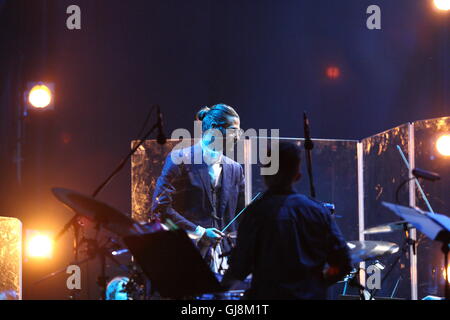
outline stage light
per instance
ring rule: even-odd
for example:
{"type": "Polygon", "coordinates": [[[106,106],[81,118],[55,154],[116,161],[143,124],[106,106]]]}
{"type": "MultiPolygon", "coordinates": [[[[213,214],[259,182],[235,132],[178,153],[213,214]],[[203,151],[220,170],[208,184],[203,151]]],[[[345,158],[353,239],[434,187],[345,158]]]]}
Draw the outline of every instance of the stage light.
{"type": "Polygon", "coordinates": [[[444,156],[450,156],[450,135],[446,134],[439,137],[436,143],[436,148],[439,153],[444,156]]]}
{"type": "Polygon", "coordinates": [[[340,77],[340,70],[339,68],[334,66],[331,66],[326,69],[326,75],[329,79],[333,79],[334,80],[340,77]]]}
{"type": "Polygon", "coordinates": [[[38,84],[33,87],[30,91],[28,96],[28,100],[31,105],[35,108],[42,109],[47,108],[51,103],[53,98],[52,96],[52,92],[50,88],[44,84],[38,84]]]}
{"type": "Polygon", "coordinates": [[[450,278],[446,277],[448,276],[446,275],[450,273],[450,266],[448,266],[447,270],[447,274],[444,267],[443,269],[443,273],[444,281],[447,280],[450,284],[450,278]]]}
{"type": "Polygon", "coordinates": [[[27,258],[37,258],[48,259],[52,257],[53,251],[53,238],[47,233],[37,231],[33,231],[27,230],[26,254],[27,258]]]}
{"type": "Polygon", "coordinates": [[[40,111],[47,110],[54,110],[54,98],[55,87],[54,83],[46,82],[27,82],[27,89],[24,93],[24,100],[25,104],[24,115],[27,116],[27,110],[32,109],[40,111]]]}
{"type": "Polygon", "coordinates": [[[439,10],[446,11],[450,10],[450,0],[434,0],[434,4],[437,9],[439,10]]]}

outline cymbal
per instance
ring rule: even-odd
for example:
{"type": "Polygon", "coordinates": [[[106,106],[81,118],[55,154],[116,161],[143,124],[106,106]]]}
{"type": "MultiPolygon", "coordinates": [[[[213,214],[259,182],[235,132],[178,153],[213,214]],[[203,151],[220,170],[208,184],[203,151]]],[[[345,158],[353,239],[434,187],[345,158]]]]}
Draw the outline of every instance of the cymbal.
{"type": "Polygon", "coordinates": [[[91,197],[72,190],[60,188],[53,188],[52,191],[56,198],[79,215],[87,218],[92,221],[96,222],[106,229],[120,236],[135,235],[139,233],[139,227],[133,219],[107,204],[97,200],[91,197]]]}
{"type": "Polygon", "coordinates": [[[351,241],[346,243],[350,250],[352,262],[356,263],[377,258],[386,255],[393,254],[399,251],[399,246],[395,243],[380,241],[351,241]]]}
{"type": "Polygon", "coordinates": [[[381,225],[366,229],[363,233],[368,235],[373,234],[389,233],[397,231],[401,231],[404,230],[405,225],[406,225],[408,229],[412,228],[413,226],[405,221],[396,221],[398,222],[394,222],[381,225]]]}

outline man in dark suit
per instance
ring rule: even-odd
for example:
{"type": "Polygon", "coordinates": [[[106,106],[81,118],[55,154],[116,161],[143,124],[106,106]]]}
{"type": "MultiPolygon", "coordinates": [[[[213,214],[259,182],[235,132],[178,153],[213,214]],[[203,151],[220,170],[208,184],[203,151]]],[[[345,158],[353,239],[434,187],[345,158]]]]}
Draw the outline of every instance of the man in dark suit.
{"type": "MultiPolygon", "coordinates": [[[[160,177],[158,178],[153,197],[152,208],[152,213],[160,215],[161,220],[169,219],[178,226],[199,238],[198,244],[212,270],[218,272],[227,267],[220,255],[231,249],[231,241],[221,231],[234,217],[236,212],[244,207],[244,178],[242,166],[228,157],[224,155],[225,146],[230,139],[237,140],[240,133],[239,117],[232,107],[222,104],[203,109],[197,114],[197,119],[202,121],[203,138],[201,142],[191,147],[172,151],[167,158],[160,177]],[[224,138],[219,144],[217,135],[211,134],[211,130],[221,133],[224,138]]],[[[234,223],[227,231],[235,231],[237,227],[234,223]]]]}
{"type": "Polygon", "coordinates": [[[326,299],[328,286],[339,280],[352,269],[349,250],[344,239],[328,209],[318,202],[294,191],[292,185],[300,179],[300,150],[297,145],[283,142],[279,144],[279,170],[277,174],[264,177],[268,188],[264,195],[249,206],[239,226],[236,246],[230,259],[230,266],[224,276],[223,283],[226,287],[232,287],[234,283],[244,280],[248,275],[252,274],[251,288],[247,292],[247,299],[326,299]]]}

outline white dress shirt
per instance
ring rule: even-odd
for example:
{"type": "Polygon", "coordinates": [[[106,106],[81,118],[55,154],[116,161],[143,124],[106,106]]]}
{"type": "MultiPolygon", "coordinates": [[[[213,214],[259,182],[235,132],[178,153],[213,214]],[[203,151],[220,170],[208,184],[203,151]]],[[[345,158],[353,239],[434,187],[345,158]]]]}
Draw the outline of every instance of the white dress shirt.
{"type": "MultiPolygon", "coordinates": [[[[223,154],[220,152],[212,150],[203,144],[203,141],[200,142],[203,152],[203,160],[207,163],[208,167],[208,172],[213,186],[217,186],[222,172],[222,166],[221,162],[223,154]]],[[[224,271],[228,269],[227,257],[219,258],[222,253],[222,249],[220,245],[218,245],[210,248],[213,259],[211,267],[212,271],[216,273],[224,273],[224,271]]],[[[198,235],[199,239],[203,236],[206,230],[203,226],[197,226],[195,233],[198,235]]]]}

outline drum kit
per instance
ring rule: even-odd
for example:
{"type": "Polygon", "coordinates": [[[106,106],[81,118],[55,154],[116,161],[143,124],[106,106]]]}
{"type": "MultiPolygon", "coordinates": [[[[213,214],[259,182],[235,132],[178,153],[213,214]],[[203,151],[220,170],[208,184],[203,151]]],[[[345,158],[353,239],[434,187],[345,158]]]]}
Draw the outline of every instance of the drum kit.
{"type": "MultiPolygon", "coordinates": [[[[120,256],[130,255],[129,249],[125,249],[121,240],[125,237],[132,235],[136,235],[165,230],[159,223],[141,225],[128,216],[116,209],[103,202],[97,200],[90,196],[85,195],[75,191],[61,188],[54,188],[52,191],[56,198],[75,213],[74,217],[66,224],[60,233],[56,236],[55,240],[58,240],[64,232],[73,227],[75,235],[74,248],[75,260],[70,264],[79,266],[91,260],[98,258],[100,259],[101,273],[98,277],[97,282],[100,288],[102,298],[106,300],[111,299],[140,299],[145,297],[147,293],[146,290],[147,281],[137,265],[132,260],[130,265],[126,265],[121,263],[116,259],[120,256]],[[84,219],[93,223],[97,231],[104,230],[116,236],[114,238],[110,238],[102,243],[98,240],[98,232],[94,239],[85,238],[79,239],[78,230],[83,223],[84,219]],[[106,274],[106,259],[111,261],[128,276],[123,276],[117,277],[108,282],[106,274]],[[86,246],[86,253],[87,257],[82,260],[78,259],[80,248],[82,245],[86,246]]],[[[37,284],[58,275],[66,272],[66,267],[35,282],[37,284]]],[[[71,295],[71,300],[76,298],[75,290],[71,295]]]]}
{"type": "MultiPolygon", "coordinates": [[[[123,238],[130,236],[142,235],[162,231],[168,231],[166,225],[160,223],[140,224],[125,214],[107,204],[75,191],[55,187],[52,191],[57,199],[73,211],[75,215],[68,225],[64,227],[63,232],[72,226],[76,229],[79,218],[85,218],[94,223],[97,230],[106,230],[117,236],[120,240],[113,240],[101,245],[94,239],[83,239],[83,242],[89,243],[88,258],[74,262],[80,264],[99,256],[101,264],[101,273],[97,280],[103,299],[125,300],[149,299],[149,286],[147,278],[137,263],[131,257],[131,266],[126,266],[117,262],[116,257],[130,253],[123,243],[123,238]],[[108,282],[105,268],[107,258],[120,267],[126,274],[126,276],[118,276],[108,282]]],[[[400,249],[398,245],[394,243],[381,241],[347,241],[351,256],[354,266],[364,261],[372,260],[397,253],[400,249]]],[[[366,229],[363,233],[369,235],[400,231],[413,227],[404,221],[399,221],[366,229]]],[[[227,300],[237,300],[243,296],[245,290],[235,290],[218,295],[213,293],[209,296],[227,300]]],[[[358,273],[355,268],[343,281],[347,284],[357,286],[361,291],[366,289],[357,284],[358,273]]],[[[37,282],[40,282],[64,272],[66,269],[53,273],[37,282]]],[[[237,232],[227,233],[228,238],[237,239],[237,232]]],[[[208,299],[208,294],[204,294],[197,299],[208,299]]],[[[187,233],[190,239],[195,239],[195,235],[187,233]]],[[[73,249],[78,252],[78,247],[73,249]]],[[[61,232],[57,237],[61,236],[61,232]]],[[[365,297],[367,298],[367,291],[365,297]]]]}

